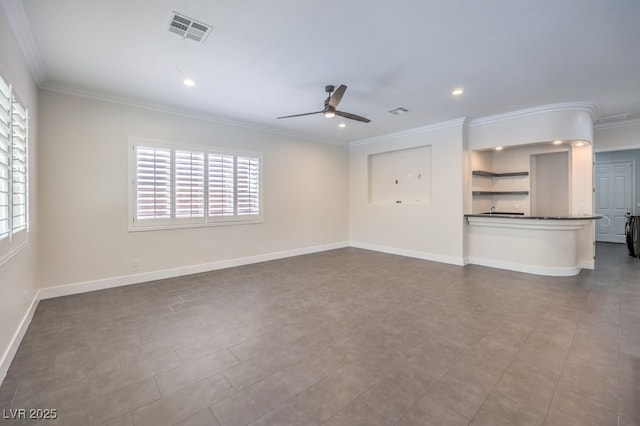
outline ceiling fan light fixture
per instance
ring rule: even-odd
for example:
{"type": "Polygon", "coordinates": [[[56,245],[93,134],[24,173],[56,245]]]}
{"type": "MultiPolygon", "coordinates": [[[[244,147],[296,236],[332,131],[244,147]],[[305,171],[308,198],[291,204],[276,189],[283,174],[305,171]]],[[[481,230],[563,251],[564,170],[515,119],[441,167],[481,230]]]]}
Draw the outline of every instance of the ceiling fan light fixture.
{"type": "Polygon", "coordinates": [[[322,114],[327,118],[338,116],[349,119],[366,123],[369,123],[371,120],[367,118],[354,114],[336,109],[348,86],[340,85],[337,89],[332,85],[325,86],[325,91],[328,95],[324,103],[324,109],[319,111],[276,117],[276,119],[280,119],[305,116],[318,114],[322,114]]]}

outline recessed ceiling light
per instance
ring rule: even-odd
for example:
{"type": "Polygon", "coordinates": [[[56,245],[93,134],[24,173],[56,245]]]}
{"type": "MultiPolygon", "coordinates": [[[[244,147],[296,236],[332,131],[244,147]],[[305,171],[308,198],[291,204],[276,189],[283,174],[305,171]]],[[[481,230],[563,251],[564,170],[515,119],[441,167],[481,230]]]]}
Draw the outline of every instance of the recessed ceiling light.
{"type": "Polygon", "coordinates": [[[457,88],[452,91],[452,95],[457,96],[458,96],[464,93],[464,89],[460,88],[457,88]]]}
{"type": "Polygon", "coordinates": [[[576,145],[578,147],[584,146],[584,142],[577,142],[576,145]]]}
{"type": "Polygon", "coordinates": [[[558,145],[563,143],[563,141],[559,140],[557,140],[553,142],[554,145],[558,145]]]}
{"type": "Polygon", "coordinates": [[[338,127],[339,126],[341,128],[345,128],[346,126],[346,124],[344,123],[339,123],[338,127]]]}
{"type": "Polygon", "coordinates": [[[496,151],[500,151],[504,149],[503,148],[502,146],[499,146],[495,148],[496,151]]]}
{"type": "Polygon", "coordinates": [[[190,78],[187,78],[183,80],[184,85],[185,85],[189,87],[193,87],[195,86],[195,82],[194,80],[190,78]]]}

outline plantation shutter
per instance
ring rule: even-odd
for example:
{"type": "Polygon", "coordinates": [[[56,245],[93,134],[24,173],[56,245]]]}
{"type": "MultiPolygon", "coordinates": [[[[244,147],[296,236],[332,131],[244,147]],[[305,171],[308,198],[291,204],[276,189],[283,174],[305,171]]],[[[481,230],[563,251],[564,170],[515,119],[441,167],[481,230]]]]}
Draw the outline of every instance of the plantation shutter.
{"type": "Polygon", "coordinates": [[[202,152],[196,152],[175,150],[175,218],[204,218],[205,208],[205,154],[202,152]]]}
{"type": "Polygon", "coordinates": [[[234,155],[218,154],[210,153],[208,159],[209,189],[208,193],[209,211],[208,213],[209,217],[218,217],[233,216],[235,213],[234,202],[235,185],[234,162],[234,155]]]}
{"type": "Polygon", "coordinates": [[[151,219],[171,219],[171,150],[151,147],[136,147],[136,219],[140,220],[151,219]]]}
{"type": "Polygon", "coordinates": [[[14,97],[12,105],[12,201],[13,230],[14,234],[26,228],[28,211],[27,206],[27,153],[28,115],[26,108],[19,102],[14,97]]]}
{"type": "Polygon", "coordinates": [[[238,156],[237,159],[237,215],[260,215],[260,160],[257,158],[238,156]]]}
{"type": "Polygon", "coordinates": [[[131,169],[133,190],[131,194],[132,206],[131,230],[140,229],[162,229],[246,222],[257,223],[262,221],[261,177],[261,154],[241,154],[220,150],[196,149],[159,142],[147,142],[140,140],[141,144],[132,143],[131,169]]]}
{"type": "Polygon", "coordinates": [[[10,230],[9,211],[10,186],[11,148],[11,116],[10,87],[0,76],[0,240],[7,238],[10,230]]]}

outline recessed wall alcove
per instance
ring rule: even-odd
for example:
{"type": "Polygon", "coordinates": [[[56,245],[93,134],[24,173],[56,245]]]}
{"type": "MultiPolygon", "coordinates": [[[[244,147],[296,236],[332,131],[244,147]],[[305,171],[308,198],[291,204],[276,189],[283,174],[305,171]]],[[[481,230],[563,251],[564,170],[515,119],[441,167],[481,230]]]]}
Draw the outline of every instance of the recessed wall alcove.
{"type": "Polygon", "coordinates": [[[369,204],[395,204],[428,205],[431,201],[431,146],[421,146],[417,147],[373,154],[368,156],[369,198],[369,204]]]}

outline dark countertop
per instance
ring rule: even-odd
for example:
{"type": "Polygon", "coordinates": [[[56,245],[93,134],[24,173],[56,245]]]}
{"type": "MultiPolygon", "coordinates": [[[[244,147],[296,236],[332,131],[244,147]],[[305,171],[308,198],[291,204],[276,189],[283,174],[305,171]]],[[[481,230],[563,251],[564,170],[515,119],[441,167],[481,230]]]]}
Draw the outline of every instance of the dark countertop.
{"type": "Polygon", "coordinates": [[[485,213],[481,214],[465,214],[464,217],[474,217],[497,218],[522,219],[552,220],[595,220],[603,218],[601,215],[575,215],[553,216],[530,216],[511,214],[502,214],[498,213],[488,214],[485,213]]]}

